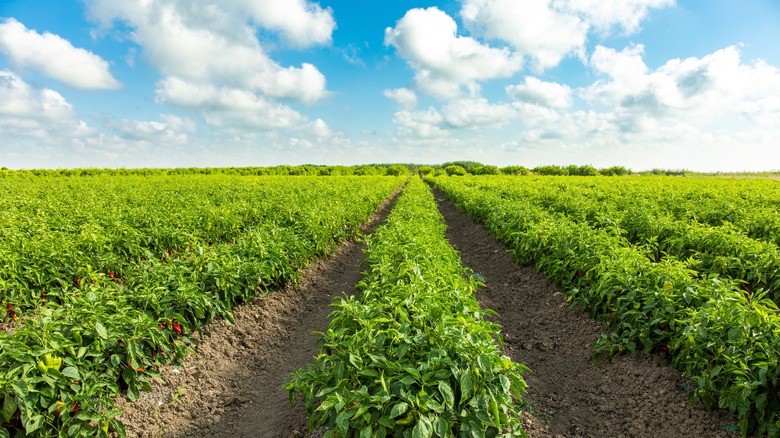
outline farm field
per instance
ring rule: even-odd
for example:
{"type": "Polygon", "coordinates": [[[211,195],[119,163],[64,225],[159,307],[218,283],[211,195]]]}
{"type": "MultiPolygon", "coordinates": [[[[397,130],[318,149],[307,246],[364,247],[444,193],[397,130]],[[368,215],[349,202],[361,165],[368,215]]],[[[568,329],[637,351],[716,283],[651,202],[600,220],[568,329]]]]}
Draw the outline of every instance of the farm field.
{"type": "Polygon", "coordinates": [[[777,436],[777,300],[776,182],[758,180],[634,177],[429,177],[433,192],[414,176],[393,205],[382,204],[406,182],[404,177],[267,177],[210,175],[61,178],[0,179],[1,188],[12,195],[1,200],[0,278],[6,310],[0,341],[2,426],[9,436],[24,428],[36,436],[126,434],[133,436],[249,436],[260,429],[274,436],[303,436],[308,426],[340,436],[495,436],[499,434],[545,436],[736,436],[738,431],[777,436]],[[365,243],[350,241],[366,232],[365,243]],[[297,403],[291,410],[287,390],[297,403]]]}
{"type": "Polygon", "coordinates": [[[115,419],[114,398],[121,393],[133,401],[147,388],[162,364],[180,362],[195,344],[191,336],[216,317],[232,320],[232,307],[296,281],[299,269],[314,258],[332,252],[340,241],[357,235],[359,226],[402,184],[404,178],[382,177],[307,178],[243,177],[218,176],[46,178],[3,178],[0,183],[4,196],[1,200],[0,287],[2,291],[4,331],[0,332],[0,398],[2,405],[0,436],[9,436],[22,429],[31,434],[95,435],[107,431],[124,433],[124,425],[115,419]]]}
{"type": "Polygon", "coordinates": [[[440,178],[432,182],[509,247],[520,262],[533,264],[559,287],[570,301],[605,323],[607,329],[596,342],[596,354],[606,356],[643,349],[668,353],[671,363],[693,383],[689,394],[711,408],[719,407],[739,416],[739,431],[776,436],[780,433],[780,402],[777,389],[780,322],[777,305],[777,269],[773,227],[778,189],[774,182],[696,179],[578,179],[440,178]],[[752,214],[756,209],[769,218],[752,214]]]}

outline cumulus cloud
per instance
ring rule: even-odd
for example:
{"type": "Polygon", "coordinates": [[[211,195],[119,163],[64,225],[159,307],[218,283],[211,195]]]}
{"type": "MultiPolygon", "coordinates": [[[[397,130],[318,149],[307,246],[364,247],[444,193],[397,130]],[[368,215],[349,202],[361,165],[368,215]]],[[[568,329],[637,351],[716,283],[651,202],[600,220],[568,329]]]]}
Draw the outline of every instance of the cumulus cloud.
{"type": "Polygon", "coordinates": [[[517,109],[511,105],[503,104],[490,104],[486,98],[461,98],[452,100],[442,107],[441,111],[431,107],[426,110],[411,111],[403,110],[395,113],[393,119],[398,128],[398,136],[407,139],[432,139],[448,137],[453,130],[470,131],[476,131],[486,128],[497,128],[505,125],[518,117],[519,113],[517,109]]]}
{"type": "Polygon", "coordinates": [[[487,99],[481,98],[476,99],[470,98],[465,99],[459,99],[449,102],[442,110],[444,121],[448,126],[459,129],[477,130],[477,129],[502,126],[518,116],[516,109],[509,105],[503,104],[490,104],[487,99]]]}
{"type": "Polygon", "coordinates": [[[6,70],[0,70],[0,123],[7,129],[13,129],[15,124],[20,131],[29,130],[31,135],[48,138],[53,131],[64,129],[70,134],[76,133],[84,127],[83,122],[79,121],[71,104],[61,95],[52,89],[35,89],[13,72],[6,70]]]}
{"type": "Polygon", "coordinates": [[[385,29],[385,44],[394,47],[397,51],[417,72],[416,81],[430,92],[436,94],[439,89],[450,87],[447,91],[437,93],[449,98],[452,90],[475,81],[510,76],[522,67],[522,59],[505,48],[495,48],[481,43],[473,38],[458,35],[456,22],[447,14],[435,7],[425,9],[416,8],[408,11],[393,27],[385,29]]]}
{"type": "Polygon", "coordinates": [[[195,122],[188,118],[169,114],[162,114],[159,121],[130,120],[126,119],[120,120],[108,119],[105,124],[107,128],[123,140],[135,141],[150,144],[163,144],[167,145],[174,144],[178,144],[183,145],[189,143],[189,138],[188,133],[192,133],[197,130],[197,126],[195,122]]]}
{"type": "Polygon", "coordinates": [[[599,46],[591,58],[591,66],[605,77],[583,90],[581,95],[590,101],[615,108],[618,113],[624,115],[626,129],[654,128],[653,120],[668,117],[684,116],[688,122],[694,122],[701,126],[712,124],[722,126],[723,121],[731,119],[726,125],[733,125],[737,115],[763,122],[774,119],[777,112],[778,91],[780,87],[780,70],[762,61],[743,63],[738,48],[731,46],[701,58],[673,59],[652,72],[642,60],[642,47],[638,46],[620,51],[599,46]]]}
{"type": "Polygon", "coordinates": [[[12,64],[20,68],[29,68],[37,70],[67,85],[81,89],[116,89],[121,88],[121,84],[110,74],[108,63],[97,55],[84,49],[74,47],[70,42],[57,35],[46,32],[40,34],[33,30],[28,29],[12,17],[0,22],[0,52],[4,53],[12,64]]]}
{"type": "Polygon", "coordinates": [[[460,13],[465,25],[474,35],[488,39],[507,41],[518,53],[530,58],[537,69],[541,70],[558,65],[563,58],[573,54],[585,58],[585,45],[590,31],[597,31],[603,34],[611,33],[616,27],[627,33],[635,33],[651,8],[659,8],[673,4],[674,0],[501,0],[464,0],[460,13]]]}
{"type": "Polygon", "coordinates": [[[447,136],[448,132],[441,127],[443,120],[442,116],[435,108],[430,108],[424,111],[401,111],[394,113],[393,120],[398,127],[398,135],[403,138],[422,139],[442,138],[447,136]]]}
{"type": "Polygon", "coordinates": [[[311,3],[306,0],[287,0],[283,2],[268,0],[240,0],[231,2],[234,7],[238,7],[249,14],[254,21],[264,28],[278,31],[282,37],[295,46],[302,47],[331,43],[332,35],[336,25],[332,12],[330,8],[323,9],[319,4],[311,3]]]}
{"type": "Polygon", "coordinates": [[[385,89],[383,93],[385,97],[394,101],[402,108],[407,110],[415,108],[417,105],[417,96],[415,92],[407,88],[392,89],[394,90],[385,89]]]}
{"type": "Polygon", "coordinates": [[[616,27],[620,28],[624,33],[630,34],[636,32],[640,29],[641,21],[645,19],[650,9],[667,7],[674,4],[676,0],[568,0],[565,8],[583,17],[589,26],[600,32],[607,32],[616,27]]]}
{"type": "Polygon", "coordinates": [[[281,15],[281,8],[270,2],[242,2],[226,4],[206,1],[175,2],[171,0],[153,0],[142,2],[116,2],[112,0],[91,0],[87,2],[89,15],[104,29],[111,28],[117,21],[126,23],[132,30],[127,36],[142,47],[144,54],[151,64],[165,75],[203,84],[225,86],[262,94],[267,97],[293,100],[309,103],[315,102],[326,96],[324,75],[313,65],[304,62],[300,67],[283,67],[268,56],[258,39],[256,23],[278,30],[298,45],[308,45],[328,42],[334,25],[330,11],[300,0],[293,2],[288,16],[281,15]],[[311,33],[306,34],[302,29],[313,25],[311,33]]]}
{"type": "Polygon", "coordinates": [[[200,112],[207,124],[213,127],[236,130],[291,128],[307,124],[308,120],[305,116],[285,105],[248,90],[229,87],[219,87],[214,85],[188,81],[175,77],[168,77],[158,83],[158,87],[156,91],[156,100],[161,103],[165,103],[178,107],[196,110],[200,112]]]}
{"type": "Polygon", "coordinates": [[[507,94],[515,100],[531,103],[547,107],[562,108],[568,108],[572,106],[572,91],[570,87],[564,84],[543,81],[535,77],[527,76],[522,84],[510,85],[505,88],[507,94]]]}
{"type": "Polygon", "coordinates": [[[557,65],[564,56],[583,50],[589,27],[581,18],[565,10],[559,10],[548,0],[529,0],[525,1],[505,0],[465,0],[460,14],[466,26],[473,34],[489,39],[505,40],[521,54],[532,58],[536,66],[543,69],[557,65]]]}
{"type": "Polygon", "coordinates": [[[108,116],[98,116],[101,121],[100,126],[91,126],[81,119],[72,104],[56,91],[46,88],[37,88],[26,82],[16,74],[7,70],[0,70],[0,137],[4,139],[0,144],[0,154],[3,158],[3,165],[26,167],[70,167],[126,165],[140,159],[147,165],[160,165],[155,159],[173,147],[191,146],[190,133],[196,132],[197,126],[191,119],[171,114],[162,114],[157,121],[133,120],[116,120],[108,116]]]}
{"type": "Polygon", "coordinates": [[[780,132],[780,71],[762,60],[743,62],[737,47],[727,47],[700,58],[673,59],[656,69],[649,68],[642,60],[642,46],[634,46],[619,50],[598,46],[588,63],[601,78],[589,86],[575,90],[591,107],[584,109],[544,107],[520,99],[512,105],[519,111],[524,128],[519,134],[519,140],[505,143],[504,148],[512,151],[532,149],[540,156],[556,151],[567,154],[573,161],[608,164],[617,162],[639,169],[658,167],[685,167],[704,170],[759,170],[780,157],[780,150],[776,146],[776,137],[780,132]],[[767,157],[756,163],[755,156],[767,157]]]}

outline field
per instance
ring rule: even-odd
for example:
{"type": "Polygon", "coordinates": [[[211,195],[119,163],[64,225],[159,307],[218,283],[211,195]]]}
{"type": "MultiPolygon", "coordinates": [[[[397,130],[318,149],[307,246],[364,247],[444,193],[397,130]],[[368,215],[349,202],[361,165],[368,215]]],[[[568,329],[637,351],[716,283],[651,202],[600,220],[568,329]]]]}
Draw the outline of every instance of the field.
{"type": "Polygon", "coordinates": [[[757,179],[642,177],[439,176],[422,179],[389,176],[297,177],[206,175],[33,176],[0,178],[0,294],[6,309],[0,339],[0,435],[71,436],[196,434],[200,436],[241,433],[236,424],[278,435],[320,429],[333,436],[522,436],[691,436],[726,436],[730,433],[780,435],[779,362],[780,240],[780,189],[775,181],[757,179]],[[369,231],[360,227],[401,188],[382,225],[369,231]],[[342,242],[363,238],[365,259],[358,248],[347,251],[356,262],[326,267],[344,253],[342,242]],[[506,253],[482,228],[504,244],[517,261],[499,259],[506,253]],[[216,360],[233,371],[226,373],[208,365],[216,360]],[[338,275],[350,284],[327,280],[338,275]],[[635,392],[621,391],[618,381],[635,392]]]}
{"type": "Polygon", "coordinates": [[[697,397],[708,407],[721,407],[739,415],[739,430],[777,436],[780,431],[780,400],[778,396],[780,316],[776,302],[780,299],[776,215],[778,188],[773,181],[634,179],[516,179],[496,178],[477,180],[437,179],[435,184],[514,252],[520,262],[532,263],[565,292],[566,298],[605,323],[607,329],[595,345],[597,354],[610,355],[639,349],[669,353],[670,362],[696,385],[691,398],[697,397]]]}
{"type": "Polygon", "coordinates": [[[194,343],[192,335],[216,317],[230,319],[233,306],[296,280],[298,270],[315,257],[330,253],[342,239],[355,236],[358,228],[404,180],[390,177],[341,178],[337,179],[207,176],[177,177],[96,177],[84,178],[2,179],[2,224],[0,247],[0,287],[7,330],[0,336],[0,397],[3,401],[1,437],[16,429],[46,435],[55,430],[68,435],[96,434],[96,427],[122,433],[123,425],[114,419],[113,398],[121,392],[134,401],[149,386],[159,364],[180,362],[194,343]]]}

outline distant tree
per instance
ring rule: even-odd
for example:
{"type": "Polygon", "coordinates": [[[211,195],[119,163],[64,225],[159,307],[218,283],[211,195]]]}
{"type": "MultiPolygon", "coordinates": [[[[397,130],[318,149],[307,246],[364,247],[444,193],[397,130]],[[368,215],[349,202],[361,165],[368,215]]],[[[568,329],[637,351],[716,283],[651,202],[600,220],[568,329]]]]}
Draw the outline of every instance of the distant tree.
{"type": "Polygon", "coordinates": [[[506,175],[528,175],[530,172],[530,170],[523,166],[518,166],[514,165],[516,166],[509,166],[502,168],[501,169],[501,173],[502,173],[506,175]]]}
{"type": "Polygon", "coordinates": [[[467,175],[467,170],[462,167],[458,165],[450,165],[445,167],[445,171],[448,176],[463,176],[467,175]]]}
{"type": "Polygon", "coordinates": [[[502,174],[497,166],[489,165],[482,165],[475,168],[473,172],[476,175],[497,175],[502,174]]]}
{"type": "Polygon", "coordinates": [[[449,165],[454,165],[462,167],[466,172],[470,174],[474,174],[474,169],[484,165],[480,163],[473,161],[453,161],[455,162],[450,162],[440,165],[446,169],[449,165]]]}
{"type": "Polygon", "coordinates": [[[362,165],[354,168],[353,174],[358,176],[375,175],[385,175],[385,168],[379,166],[369,165],[362,165]]]}
{"type": "Polygon", "coordinates": [[[435,171],[434,167],[428,166],[419,166],[418,171],[419,175],[424,177],[434,173],[435,171]]]}
{"type": "Polygon", "coordinates": [[[584,166],[579,166],[575,172],[570,171],[570,175],[585,176],[598,176],[599,174],[598,170],[594,167],[590,165],[582,165],[584,166]]]}
{"type": "Polygon", "coordinates": [[[391,176],[397,176],[408,175],[410,172],[408,168],[406,166],[402,165],[392,165],[386,168],[386,175],[391,176]]]}
{"type": "Polygon", "coordinates": [[[568,175],[568,169],[555,165],[547,165],[545,166],[538,166],[533,168],[533,172],[540,175],[547,175],[551,176],[562,175],[568,175]]]}
{"type": "Polygon", "coordinates": [[[309,168],[309,166],[294,166],[296,167],[291,168],[289,172],[289,175],[294,176],[302,176],[311,175],[310,170],[314,170],[309,168]]]}
{"type": "Polygon", "coordinates": [[[630,170],[622,166],[614,166],[602,169],[598,169],[600,174],[606,176],[621,176],[628,175],[632,172],[630,170]]]}

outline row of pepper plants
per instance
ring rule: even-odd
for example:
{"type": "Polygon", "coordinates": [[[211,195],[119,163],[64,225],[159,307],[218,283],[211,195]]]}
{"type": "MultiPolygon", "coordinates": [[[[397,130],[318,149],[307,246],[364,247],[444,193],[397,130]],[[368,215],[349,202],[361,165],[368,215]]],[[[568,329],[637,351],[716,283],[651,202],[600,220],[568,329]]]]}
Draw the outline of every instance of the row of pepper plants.
{"type": "Polygon", "coordinates": [[[430,180],[461,208],[508,246],[522,263],[534,264],[564,291],[567,299],[604,321],[606,329],[595,345],[597,355],[609,355],[639,349],[668,352],[671,362],[693,383],[692,400],[698,397],[706,406],[726,409],[738,416],[741,434],[780,436],[780,399],[778,394],[780,373],[780,315],[777,306],[763,290],[745,291],[741,281],[716,274],[696,272],[686,261],[673,257],[654,258],[646,246],[632,244],[617,223],[594,226],[586,220],[579,220],[524,199],[527,187],[508,179],[438,177],[430,180]]]}
{"type": "MultiPolygon", "coordinates": [[[[585,222],[596,228],[606,228],[625,235],[632,244],[646,248],[648,256],[654,260],[673,257],[683,261],[692,269],[702,274],[716,274],[745,282],[743,288],[749,291],[766,290],[776,303],[780,303],[780,250],[773,240],[749,236],[750,229],[728,221],[721,221],[717,226],[700,220],[701,216],[716,217],[716,203],[710,203],[708,210],[698,205],[699,217],[679,213],[684,208],[665,208],[671,203],[670,199],[685,205],[698,203],[684,196],[665,193],[675,188],[691,193],[704,192],[707,196],[699,194],[700,198],[717,200],[708,185],[710,180],[696,179],[649,178],[647,186],[641,186],[642,178],[624,178],[613,181],[577,179],[526,180],[511,183],[516,187],[514,194],[523,202],[529,202],[551,211],[565,215],[576,222],[585,222]],[[665,180],[671,187],[663,186],[665,180]]],[[[738,186],[724,185],[729,180],[716,180],[724,191],[719,202],[728,206],[730,198],[743,199],[734,193],[735,187],[745,189],[756,183],[755,192],[767,194],[764,180],[740,181],[738,186]]],[[[508,180],[495,179],[486,184],[500,191],[508,180]]],[[[778,219],[780,216],[776,207],[767,217],[778,219]]],[[[733,220],[745,219],[745,215],[732,216],[733,220]]],[[[767,191],[780,197],[780,191],[767,191]]]]}
{"type": "Polygon", "coordinates": [[[570,178],[525,179],[515,182],[525,187],[527,198],[555,209],[563,208],[581,218],[611,220],[622,216],[632,210],[651,210],[670,219],[709,225],[716,227],[726,224],[754,239],[780,245],[780,217],[777,213],[780,209],[780,186],[774,180],[761,179],[637,177],[622,177],[610,182],[602,179],[570,178]],[[599,200],[595,209],[589,204],[582,204],[581,199],[599,200]]]}
{"type": "Polygon", "coordinates": [[[445,225],[430,191],[417,176],[406,187],[387,220],[367,241],[366,259],[367,269],[358,287],[361,294],[337,299],[315,361],[294,373],[287,386],[292,404],[298,394],[309,412],[309,430],[327,428],[326,437],[493,437],[524,436],[520,426],[519,417],[525,384],[522,375],[527,368],[501,355],[495,339],[501,342],[498,325],[486,319],[496,313],[480,309],[473,294],[480,283],[462,266],[458,255],[445,238],[445,225]]]}
{"type": "Polygon", "coordinates": [[[0,238],[0,299],[5,304],[4,330],[0,331],[0,436],[105,436],[112,431],[125,436],[124,426],[115,417],[114,398],[122,394],[135,401],[163,364],[179,363],[195,344],[192,334],[218,316],[230,320],[233,306],[297,280],[298,270],[315,257],[331,252],[341,240],[357,236],[360,225],[404,182],[402,178],[379,177],[297,178],[187,175],[183,176],[5,179],[0,182],[9,193],[2,200],[0,238]]]}

